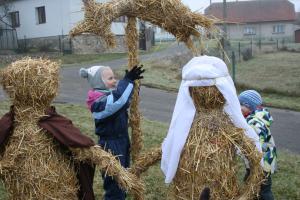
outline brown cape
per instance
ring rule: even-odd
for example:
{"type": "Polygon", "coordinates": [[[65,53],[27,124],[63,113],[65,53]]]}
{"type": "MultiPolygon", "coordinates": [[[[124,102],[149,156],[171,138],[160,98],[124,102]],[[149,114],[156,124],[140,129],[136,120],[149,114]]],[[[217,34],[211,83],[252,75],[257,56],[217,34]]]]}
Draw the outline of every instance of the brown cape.
{"type": "MultiPolygon", "coordinates": [[[[75,127],[72,123],[72,121],[56,113],[55,108],[56,107],[52,107],[46,111],[46,116],[41,118],[38,123],[39,126],[45,130],[50,134],[64,147],[83,148],[87,148],[95,145],[95,143],[88,137],[82,134],[79,129],[75,127]]],[[[77,163],[75,161],[75,168],[80,186],[78,197],[81,200],[95,200],[93,189],[93,180],[95,168],[92,164],[83,162],[77,163]]],[[[4,149],[7,141],[12,134],[14,117],[13,107],[12,106],[10,112],[5,114],[0,120],[0,153],[4,149]]]]}

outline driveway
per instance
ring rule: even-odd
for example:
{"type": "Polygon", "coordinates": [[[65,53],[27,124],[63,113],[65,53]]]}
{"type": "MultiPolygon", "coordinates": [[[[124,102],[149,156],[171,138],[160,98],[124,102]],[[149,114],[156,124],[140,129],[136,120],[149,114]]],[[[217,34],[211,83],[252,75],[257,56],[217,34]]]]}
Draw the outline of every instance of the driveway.
{"type": "MultiPolygon", "coordinates": [[[[274,123],[271,129],[275,139],[278,149],[287,149],[296,153],[300,153],[300,112],[291,111],[272,108],[270,109],[274,119],[274,123]]],[[[141,111],[146,118],[153,120],[169,123],[171,118],[176,99],[176,93],[168,92],[156,89],[141,87],[141,100],[140,105],[141,111]]],[[[88,86],[87,81],[79,77],[78,73],[80,68],[99,64],[100,63],[95,63],[82,66],[80,65],[74,65],[70,67],[63,68],[61,74],[61,84],[59,96],[55,100],[55,102],[64,103],[72,103],[84,105],[88,86]]],[[[142,55],[139,59],[143,61],[154,59],[162,59],[166,56],[174,55],[187,50],[181,46],[183,45],[173,45],[172,47],[163,51],[147,55],[142,55]]],[[[110,66],[114,69],[127,64],[127,59],[119,59],[117,60],[101,63],[101,65],[105,65],[110,66]]],[[[4,100],[5,96],[2,89],[0,89],[0,100],[4,100]]]]}

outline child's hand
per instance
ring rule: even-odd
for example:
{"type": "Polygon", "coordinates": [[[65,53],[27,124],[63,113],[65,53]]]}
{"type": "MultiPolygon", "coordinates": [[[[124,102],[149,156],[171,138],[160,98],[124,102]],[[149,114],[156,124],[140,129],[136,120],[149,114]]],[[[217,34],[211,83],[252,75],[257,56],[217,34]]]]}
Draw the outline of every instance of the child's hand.
{"type": "Polygon", "coordinates": [[[143,79],[143,76],[140,75],[146,71],[143,68],[142,70],[143,65],[141,65],[138,67],[139,66],[135,66],[129,71],[127,70],[125,71],[126,73],[124,78],[128,78],[129,80],[134,81],[138,79],[143,79]]]}

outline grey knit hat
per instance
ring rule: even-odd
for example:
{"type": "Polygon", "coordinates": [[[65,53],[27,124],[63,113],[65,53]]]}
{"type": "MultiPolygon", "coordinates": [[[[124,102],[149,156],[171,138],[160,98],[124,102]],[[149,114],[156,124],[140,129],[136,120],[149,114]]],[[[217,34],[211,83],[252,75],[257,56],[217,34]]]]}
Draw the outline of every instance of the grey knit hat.
{"type": "Polygon", "coordinates": [[[99,89],[103,90],[107,89],[104,82],[103,81],[102,76],[102,72],[106,69],[110,69],[109,67],[103,66],[92,66],[94,67],[86,68],[81,68],[79,73],[82,78],[86,78],[87,79],[89,84],[91,88],[95,89],[99,89]]]}
{"type": "Polygon", "coordinates": [[[253,90],[246,90],[241,93],[238,98],[239,98],[240,104],[245,106],[249,108],[252,111],[256,110],[256,108],[262,104],[262,99],[260,95],[257,91],[253,90]]]}

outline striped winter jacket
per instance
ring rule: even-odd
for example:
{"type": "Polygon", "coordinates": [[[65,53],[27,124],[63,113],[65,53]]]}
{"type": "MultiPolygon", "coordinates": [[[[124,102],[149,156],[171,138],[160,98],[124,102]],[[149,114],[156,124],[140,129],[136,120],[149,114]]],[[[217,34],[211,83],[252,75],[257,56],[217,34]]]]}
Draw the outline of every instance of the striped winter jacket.
{"type": "Polygon", "coordinates": [[[95,124],[95,133],[102,139],[117,139],[123,137],[128,137],[128,114],[127,110],[129,106],[129,102],[131,98],[134,86],[133,82],[127,79],[123,79],[119,81],[116,89],[112,91],[94,90],[93,92],[99,93],[98,95],[99,97],[92,102],[90,107],[95,124]]]}
{"type": "Polygon", "coordinates": [[[273,123],[273,119],[268,110],[269,109],[263,108],[261,107],[256,110],[246,118],[247,122],[255,131],[258,135],[262,146],[264,165],[264,171],[273,174],[277,167],[277,155],[276,148],[273,136],[272,135],[270,129],[271,124],[273,123]]]}

